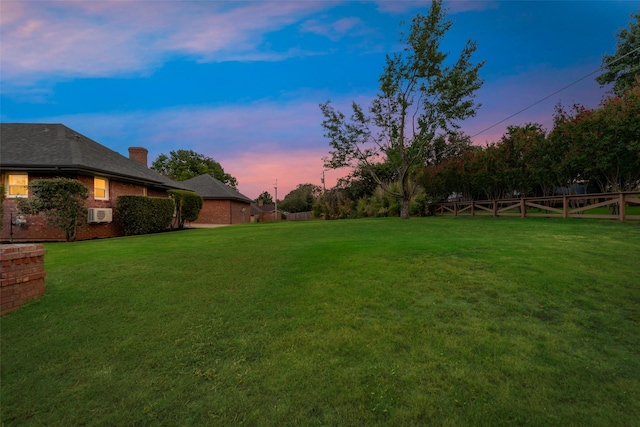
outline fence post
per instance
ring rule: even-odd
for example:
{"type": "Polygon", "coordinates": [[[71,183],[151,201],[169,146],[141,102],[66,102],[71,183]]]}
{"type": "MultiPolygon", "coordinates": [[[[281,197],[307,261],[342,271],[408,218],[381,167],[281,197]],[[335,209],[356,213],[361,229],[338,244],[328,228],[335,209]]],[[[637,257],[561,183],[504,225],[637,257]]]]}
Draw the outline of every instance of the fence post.
{"type": "Polygon", "coordinates": [[[497,217],[497,202],[494,198],[493,203],[493,217],[497,217]]]}
{"type": "Polygon", "coordinates": [[[475,207],[475,203],[472,199],[471,204],[471,216],[475,216],[474,207],[475,207]]]}
{"type": "Polygon", "coordinates": [[[521,197],[520,206],[521,212],[521,216],[523,219],[526,215],[526,205],[524,197],[521,197]]]}
{"type": "Polygon", "coordinates": [[[563,196],[563,218],[568,218],[568,198],[565,194],[565,196],[563,196]]]}
{"type": "Polygon", "coordinates": [[[625,219],[625,210],[626,204],[625,195],[622,191],[619,194],[619,217],[620,221],[624,221],[625,219]]]}
{"type": "Polygon", "coordinates": [[[454,216],[458,216],[458,206],[457,202],[458,201],[454,202],[454,216]]]}

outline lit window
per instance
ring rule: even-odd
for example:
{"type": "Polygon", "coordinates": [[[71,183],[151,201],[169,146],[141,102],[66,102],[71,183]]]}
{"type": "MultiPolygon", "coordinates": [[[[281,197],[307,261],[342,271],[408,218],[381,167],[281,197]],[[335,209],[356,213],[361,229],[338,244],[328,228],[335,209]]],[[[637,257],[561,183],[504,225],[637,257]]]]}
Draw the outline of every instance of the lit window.
{"type": "Polygon", "coordinates": [[[94,199],[101,199],[105,200],[109,198],[108,189],[108,180],[104,178],[94,177],[94,199]]]}
{"type": "Polygon", "coordinates": [[[15,174],[11,173],[7,175],[7,197],[28,197],[28,174],[15,174]]]}

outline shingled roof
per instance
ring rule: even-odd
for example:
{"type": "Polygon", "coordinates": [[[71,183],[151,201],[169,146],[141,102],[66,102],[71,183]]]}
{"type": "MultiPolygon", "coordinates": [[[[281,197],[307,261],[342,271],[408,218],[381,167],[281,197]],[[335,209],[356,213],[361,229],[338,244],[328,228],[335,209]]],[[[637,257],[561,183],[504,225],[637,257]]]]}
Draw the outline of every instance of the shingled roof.
{"type": "Polygon", "coordinates": [[[61,124],[2,123],[0,127],[0,169],[17,170],[67,172],[87,172],[121,179],[127,181],[165,188],[184,188],[181,184],[171,180],[145,166],[137,161],[126,157],[61,124]]]}
{"type": "Polygon", "coordinates": [[[234,200],[249,203],[253,202],[250,199],[212,176],[207,174],[204,174],[181,182],[185,187],[201,195],[206,200],[234,200]]]}

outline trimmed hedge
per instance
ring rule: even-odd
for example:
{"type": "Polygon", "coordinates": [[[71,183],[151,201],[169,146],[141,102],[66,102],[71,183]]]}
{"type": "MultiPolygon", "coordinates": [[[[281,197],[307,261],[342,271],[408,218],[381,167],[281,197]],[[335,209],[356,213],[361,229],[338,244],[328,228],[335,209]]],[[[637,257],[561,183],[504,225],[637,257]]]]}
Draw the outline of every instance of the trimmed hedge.
{"type": "Polygon", "coordinates": [[[182,229],[184,225],[184,221],[196,221],[203,206],[203,197],[194,192],[186,190],[168,190],[169,197],[175,201],[176,211],[177,211],[178,225],[182,229]]]}
{"type": "Polygon", "coordinates": [[[116,203],[116,211],[118,215],[119,221],[126,235],[135,235],[155,233],[164,231],[168,229],[172,222],[175,209],[174,201],[170,198],[139,196],[127,196],[119,196],[116,203]]]}

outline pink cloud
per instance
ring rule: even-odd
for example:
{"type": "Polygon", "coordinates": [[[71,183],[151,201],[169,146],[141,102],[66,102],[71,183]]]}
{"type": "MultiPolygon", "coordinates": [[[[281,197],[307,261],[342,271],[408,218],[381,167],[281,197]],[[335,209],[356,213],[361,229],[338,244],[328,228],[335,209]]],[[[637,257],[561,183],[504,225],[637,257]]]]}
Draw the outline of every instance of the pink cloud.
{"type": "MultiPolygon", "coordinates": [[[[323,169],[322,157],[327,153],[320,150],[313,150],[293,152],[281,150],[267,153],[262,153],[258,156],[253,153],[244,153],[232,158],[225,159],[223,163],[226,172],[236,177],[239,182],[239,191],[253,200],[264,191],[268,191],[275,198],[274,185],[277,179],[278,189],[278,199],[282,199],[299,185],[307,183],[322,186],[321,180],[323,169]]],[[[348,174],[347,170],[330,170],[325,172],[325,184],[327,189],[335,186],[338,179],[348,174]]]]}
{"type": "Polygon", "coordinates": [[[291,24],[307,15],[323,8],[334,7],[328,2],[156,2],[152,4],[147,2],[86,2],[0,2],[2,21],[1,35],[3,43],[1,63],[4,81],[31,82],[43,75],[94,77],[146,72],[158,66],[167,56],[175,53],[195,55],[206,61],[218,61],[241,58],[245,60],[281,60],[291,56],[308,55],[306,51],[293,49],[285,52],[271,52],[267,49],[261,50],[260,45],[265,34],[291,24]]]}
{"type": "Polygon", "coordinates": [[[80,13],[78,7],[84,3],[1,2],[1,8],[3,23],[1,32],[3,43],[3,51],[1,61],[3,72],[3,80],[24,81],[34,77],[37,73],[55,73],[66,76],[95,76],[141,70],[158,58],[141,44],[132,42],[140,28],[124,25],[116,19],[105,17],[101,20],[94,16],[80,13]]]}

